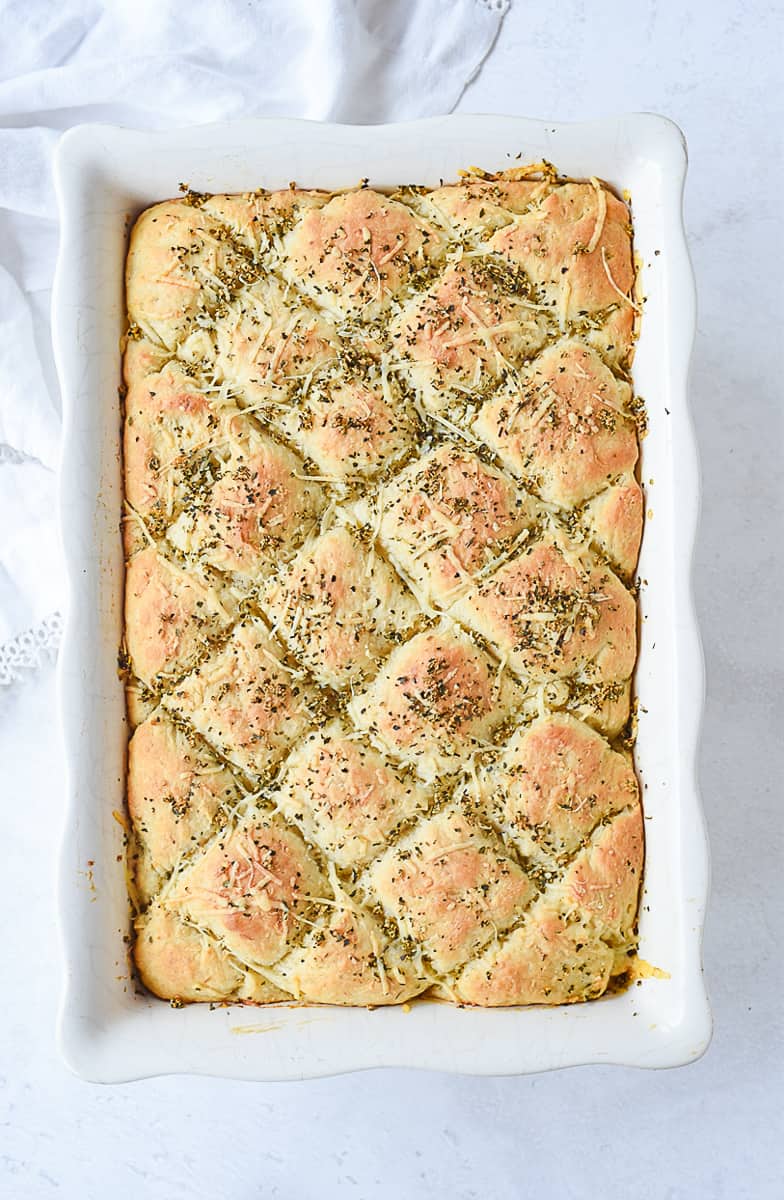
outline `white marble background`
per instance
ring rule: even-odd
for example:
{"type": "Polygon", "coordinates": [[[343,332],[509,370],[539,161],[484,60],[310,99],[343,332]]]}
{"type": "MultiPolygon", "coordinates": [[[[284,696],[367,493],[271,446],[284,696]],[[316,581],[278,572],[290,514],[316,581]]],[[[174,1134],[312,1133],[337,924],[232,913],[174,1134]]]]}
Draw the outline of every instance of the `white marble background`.
{"type": "Polygon", "coordinates": [[[704,953],[716,1024],[714,1042],[699,1064],[656,1074],[616,1068],[585,1068],[536,1077],[486,1080],[392,1071],[299,1084],[259,1085],[177,1077],[103,1089],[73,1079],[58,1060],[52,1035],[60,974],[53,922],[53,864],[60,819],[61,767],[53,730],[53,672],[0,694],[0,762],[4,849],[0,891],[3,931],[0,1042],[0,1194],[15,1200],[40,1197],[275,1200],[429,1197],[455,1200],[580,1199],[597,1194],[642,1200],[767,1200],[782,1193],[782,955],[774,953],[774,928],[781,920],[782,818],[781,702],[782,698],[782,332],[782,130],[780,9],[761,0],[684,4],[534,3],[515,0],[491,57],[458,106],[465,111],[505,111],[552,119],[585,119],[625,109],[667,113],[685,129],[691,156],[686,217],[698,279],[700,310],[692,393],[703,467],[704,504],[695,563],[695,584],[708,668],[708,699],[701,758],[701,777],[713,852],[713,893],[704,953]]]}

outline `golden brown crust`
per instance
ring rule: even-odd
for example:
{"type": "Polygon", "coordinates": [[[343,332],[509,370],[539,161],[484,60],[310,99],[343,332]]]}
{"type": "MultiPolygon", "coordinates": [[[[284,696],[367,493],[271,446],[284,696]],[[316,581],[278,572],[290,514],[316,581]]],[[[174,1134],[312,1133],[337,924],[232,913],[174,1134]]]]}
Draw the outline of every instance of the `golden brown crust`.
{"type": "Polygon", "coordinates": [[[484,406],[474,425],[474,431],[497,452],[507,468],[542,499],[570,509],[593,495],[621,474],[633,471],[639,453],[633,421],[625,413],[631,394],[629,386],[616,378],[595,353],[576,340],[566,340],[549,347],[525,369],[513,387],[504,389],[484,406]]]}
{"type": "Polygon", "coordinates": [[[312,526],[321,501],[319,485],[308,480],[300,460],[285,447],[259,433],[247,417],[238,414],[228,418],[221,424],[216,441],[220,446],[222,462],[216,469],[214,482],[192,498],[191,502],[167,531],[167,538],[175,549],[193,561],[214,567],[242,583],[250,583],[261,571],[288,556],[312,526]]]}
{"type": "Polygon", "coordinates": [[[338,868],[347,869],[364,864],[383,850],[394,831],[409,823],[428,808],[429,793],[417,779],[392,769],[382,755],[354,737],[335,719],[322,729],[311,732],[287,761],[281,781],[274,795],[276,807],[300,828],[306,838],[322,847],[338,868]]]}
{"type": "Polygon", "coordinates": [[[266,776],[310,724],[309,706],[315,701],[315,691],[284,663],[282,651],[259,618],[248,618],[235,626],[225,645],[193,670],[163,700],[169,710],[186,718],[203,737],[230,761],[252,776],[266,776]]]}
{"type": "Polygon", "coordinates": [[[521,693],[514,681],[500,672],[491,658],[459,628],[444,625],[433,631],[419,634],[392,653],[367,692],[353,698],[347,709],[356,727],[367,732],[369,738],[400,762],[410,764],[425,781],[460,770],[468,756],[485,746],[496,728],[513,715],[521,693]]]}
{"type": "Polygon", "coordinates": [[[420,823],[414,831],[389,850],[368,870],[362,883],[366,892],[379,900],[386,912],[399,923],[403,933],[422,948],[436,972],[441,975],[450,973],[488,941],[512,923],[535,894],[535,886],[513,860],[497,850],[492,841],[481,834],[459,809],[447,809],[420,823]]]}
{"type": "Polygon", "coordinates": [[[318,681],[339,690],[348,684],[360,684],[374,674],[395,643],[412,630],[421,613],[417,604],[391,567],[347,527],[337,526],[306,543],[295,559],[265,583],[260,601],[278,635],[318,681]]]}
{"type": "Polygon", "coordinates": [[[218,938],[237,957],[251,966],[270,966],[285,954],[292,927],[312,909],[312,903],[324,894],[326,885],[316,863],[299,835],[273,819],[251,817],[238,827],[218,834],[206,850],[173,878],[166,888],[163,897],[165,904],[184,918],[204,928],[218,938]]]}
{"type": "Polygon", "coordinates": [[[502,756],[482,774],[478,795],[479,803],[508,837],[512,837],[526,857],[572,855],[600,821],[638,803],[639,789],[630,758],[612,750],[604,738],[567,714],[552,714],[516,731],[505,747],[502,756]]]}
{"type": "Polygon", "coordinates": [[[416,460],[384,489],[381,499],[383,513],[379,531],[381,542],[389,554],[418,585],[427,601],[447,609],[474,579],[510,550],[536,518],[532,502],[501,472],[482,462],[472,451],[452,445],[444,445],[416,460]]]}
{"type": "Polygon", "coordinates": [[[556,907],[543,902],[535,906],[520,926],[499,946],[494,946],[467,966],[455,984],[456,996],[470,1004],[493,1007],[538,1003],[555,1004],[583,1001],[601,995],[609,981],[614,959],[613,952],[588,922],[572,921],[556,907]]]}
{"type": "Polygon", "coordinates": [[[135,836],[136,852],[130,861],[138,898],[145,904],[182,859],[194,853],[225,820],[240,798],[241,791],[234,776],[200,740],[178,728],[159,710],[136,729],[129,743],[127,804],[135,836]]]}
{"type": "Polygon", "coordinates": [[[296,283],[322,307],[342,318],[359,316],[372,317],[384,310],[416,272],[424,267],[437,251],[440,239],[438,233],[400,203],[368,188],[337,195],[318,211],[310,211],[285,238],[282,274],[289,282],[296,283]]]}
{"type": "Polygon", "coordinates": [[[126,296],[130,321],[153,341],[172,351],[199,327],[200,316],[222,298],[221,276],[230,276],[242,269],[246,257],[233,241],[220,237],[221,227],[199,208],[176,201],[168,201],[146,210],[139,218],[132,231],[126,271],[126,296]]]}
{"type": "Polygon", "coordinates": [[[390,385],[374,373],[366,380],[337,381],[313,386],[299,406],[292,407],[279,418],[279,429],[304,455],[315,463],[318,471],[335,484],[373,475],[406,453],[414,445],[414,422],[398,392],[393,393],[390,385]]]}
{"type": "Polygon", "coordinates": [[[609,568],[581,558],[557,539],[533,544],[458,601],[451,613],[487,639],[515,672],[525,680],[573,676],[590,667],[593,679],[605,683],[629,678],[636,658],[636,607],[632,597],[609,568]]]}
{"type": "Polygon", "coordinates": [[[591,500],[584,509],[583,520],[588,536],[598,545],[621,575],[628,578],[632,575],[636,566],[642,534],[643,520],[643,492],[636,479],[629,474],[591,500]]]}
{"type": "Polygon", "coordinates": [[[125,609],[126,644],[139,678],[154,689],[180,676],[202,656],[206,647],[219,638],[235,617],[235,607],[231,595],[222,589],[218,581],[202,573],[188,572],[159,552],[154,544],[133,556],[127,563],[125,609]]]}
{"type": "Polygon", "coordinates": [[[610,336],[604,340],[602,348],[614,363],[624,363],[631,350],[634,307],[630,297],[634,279],[628,208],[595,180],[591,183],[569,183],[551,189],[533,208],[493,235],[488,244],[489,249],[520,265],[529,277],[556,306],[562,331],[608,309],[618,312],[624,320],[614,323],[610,336]]]}
{"type": "Polygon", "coordinates": [[[487,388],[492,389],[505,375],[543,347],[548,331],[546,315],[526,298],[527,281],[497,277],[505,269],[496,262],[487,263],[480,259],[447,268],[430,289],[408,302],[389,327],[392,352],[399,359],[406,378],[415,387],[423,407],[436,414],[461,412],[487,388]]]}
{"type": "Polygon", "coordinates": [[[288,994],[232,958],[221,944],[203,930],[182,920],[177,914],[156,901],[137,922],[134,957],[142,981],[149,990],[160,997],[184,1002],[188,1001],[215,1002],[231,1000],[250,1003],[269,1003],[287,999],[288,994]]]}
{"type": "Polygon", "coordinates": [[[410,963],[404,962],[398,950],[390,948],[389,941],[373,918],[364,910],[351,906],[338,909],[325,925],[309,932],[302,946],[296,948],[275,967],[274,976],[297,999],[316,1003],[377,1006],[400,1003],[422,991],[427,982],[410,963]]]}
{"type": "Polygon", "coordinates": [[[195,471],[209,471],[209,449],[218,424],[217,407],[175,360],[161,361],[161,355],[145,340],[129,343],[125,361],[126,396],[125,405],[124,452],[127,500],[149,530],[159,536],[187,502],[195,471]]]}
{"type": "Polygon", "coordinates": [[[462,183],[443,186],[427,193],[425,200],[426,208],[432,211],[437,220],[470,242],[483,241],[489,232],[508,225],[514,214],[521,214],[532,208],[537,199],[547,194],[548,184],[529,180],[487,179],[477,178],[466,178],[462,183]]]}
{"type": "Polygon", "coordinates": [[[271,415],[287,411],[274,407],[292,398],[303,378],[334,363],[341,342],[333,321],[316,311],[302,311],[294,323],[284,287],[271,278],[262,276],[227,305],[227,314],[199,343],[199,351],[216,375],[248,403],[264,411],[271,405],[271,415]]]}
{"type": "Polygon", "coordinates": [[[564,901],[572,911],[578,911],[601,924],[604,937],[614,945],[624,945],[636,913],[643,853],[642,815],[640,805],[636,804],[596,830],[586,847],[575,857],[563,878],[564,901]]]}
{"type": "Polygon", "coordinates": [[[426,992],[461,1003],[489,1006],[584,1001],[602,993],[633,951],[643,845],[639,791],[626,743],[636,645],[636,604],[630,588],[640,544],[644,499],[637,479],[639,411],[628,377],[637,315],[629,209],[598,180],[566,181],[543,163],[427,189],[263,192],[209,196],[192,193],[143,212],[132,231],[127,263],[128,334],[124,357],[125,643],[131,737],[128,756],[129,882],[136,912],[134,961],[149,991],[176,1002],[396,1004],[426,992]]]}

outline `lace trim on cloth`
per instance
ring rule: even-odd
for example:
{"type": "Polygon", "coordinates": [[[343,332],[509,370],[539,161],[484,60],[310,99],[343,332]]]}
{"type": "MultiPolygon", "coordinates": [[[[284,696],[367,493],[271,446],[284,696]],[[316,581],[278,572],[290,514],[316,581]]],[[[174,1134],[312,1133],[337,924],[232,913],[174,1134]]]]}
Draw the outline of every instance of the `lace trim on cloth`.
{"type": "Polygon", "coordinates": [[[24,631],[0,646],[0,686],[7,686],[24,680],[29,671],[38,669],[47,662],[51,662],[56,655],[62,632],[62,620],[60,612],[54,612],[45,618],[35,627],[24,631]]]}

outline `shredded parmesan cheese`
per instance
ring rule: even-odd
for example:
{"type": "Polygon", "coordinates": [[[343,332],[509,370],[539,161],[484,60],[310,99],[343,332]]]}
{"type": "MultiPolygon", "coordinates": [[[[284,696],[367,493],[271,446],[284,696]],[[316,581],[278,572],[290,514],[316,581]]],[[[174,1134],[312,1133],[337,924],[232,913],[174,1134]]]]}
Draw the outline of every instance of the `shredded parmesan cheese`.
{"type": "Polygon", "coordinates": [[[630,297],[619,288],[614,279],[611,272],[604,247],[602,247],[601,254],[604,270],[610,285],[619,297],[622,300],[630,305],[636,313],[640,313],[641,309],[630,297]]]}
{"type": "Polygon", "coordinates": [[[590,254],[595,250],[599,243],[603,231],[606,218],[607,206],[606,194],[604,189],[596,177],[591,177],[590,181],[596,191],[597,201],[597,214],[595,227],[590,240],[586,247],[586,253],[590,254]]]}

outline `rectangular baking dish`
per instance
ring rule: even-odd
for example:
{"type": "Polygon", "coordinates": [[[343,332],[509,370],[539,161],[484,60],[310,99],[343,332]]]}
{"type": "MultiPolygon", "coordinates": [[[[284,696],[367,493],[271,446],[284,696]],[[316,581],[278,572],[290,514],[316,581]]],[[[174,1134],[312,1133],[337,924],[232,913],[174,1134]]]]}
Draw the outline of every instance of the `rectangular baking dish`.
{"type": "Polygon", "coordinates": [[[68,565],[69,593],[59,671],[59,703],[66,764],[65,811],[58,897],[65,975],[59,1025],[60,1048],[70,1068],[90,1080],[112,1082],[179,1071],[260,1080],[293,1079],[380,1066],[409,1066],[483,1074],[525,1073],[589,1062],[665,1067],[691,1062],[707,1047],[712,1024],[701,969],[701,938],[708,883],[707,844],[694,770],[703,695],[703,670],[689,579],[699,491],[695,448],[687,402],[688,365],[695,326],[695,293],[680,212],[687,158],[681,131],[661,116],[634,115],[585,124],[554,124],[508,116],[451,116],[388,126],[352,127],[288,120],[255,120],[149,134],[101,125],[75,127],[60,141],[54,169],[61,214],[61,238],[51,321],[65,416],[60,485],[61,531],[68,565]],[[545,158],[573,177],[597,176],[631,194],[645,314],[634,369],[636,391],[647,401],[650,428],[641,451],[648,512],[640,565],[641,648],[635,686],[640,708],[636,762],[644,790],[646,858],[640,918],[640,958],[656,969],[625,992],[583,1005],[495,1010],[460,1009],[438,1002],[417,1002],[410,1012],[286,1006],[267,1008],[189,1006],[178,1010],[139,991],[128,966],[129,913],[122,861],[126,725],[123,690],[116,668],[122,617],[123,561],[118,530],[122,497],[118,392],[124,312],[123,271],[129,223],[142,208],[176,193],[181,181],[200,191],[242,191],[298,184],[331,189],[354,185],[364,176],[381,189],[409,182],[435,185],[474,163],[492,170],[545,158]]]}

